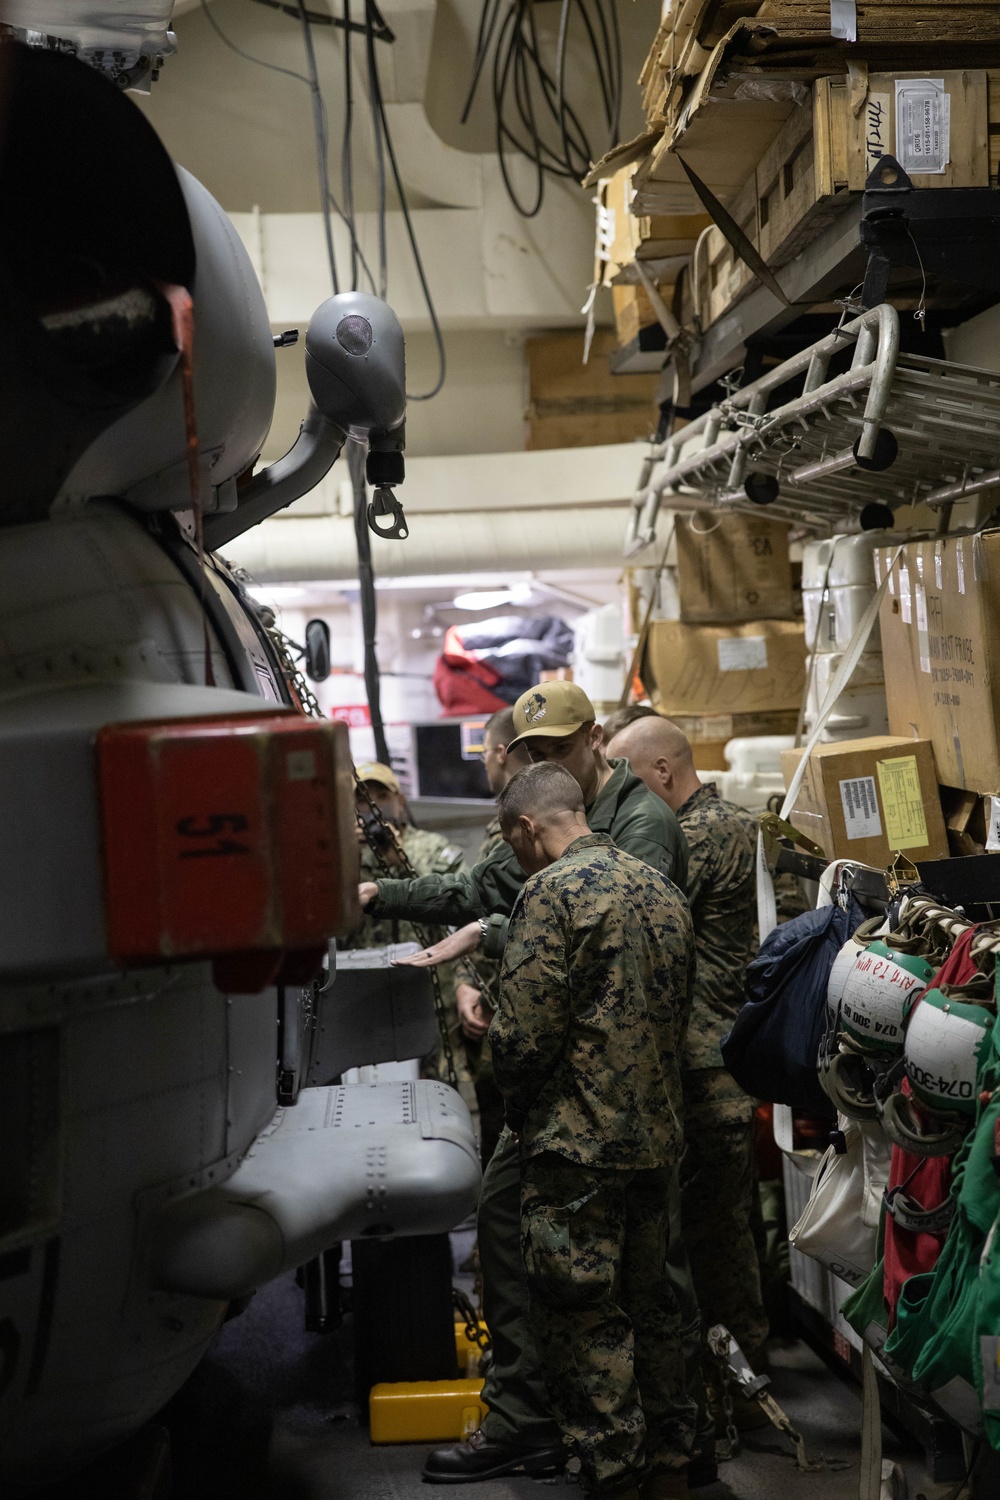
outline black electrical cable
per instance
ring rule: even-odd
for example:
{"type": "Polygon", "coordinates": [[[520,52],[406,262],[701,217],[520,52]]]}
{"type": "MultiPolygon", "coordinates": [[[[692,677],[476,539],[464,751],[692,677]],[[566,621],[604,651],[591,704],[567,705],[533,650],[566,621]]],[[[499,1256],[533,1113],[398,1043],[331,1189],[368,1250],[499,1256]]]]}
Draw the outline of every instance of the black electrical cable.
{"type": "Polygon", "coordinates": [[[386,180],[383,132],[388,133],[380,107],[381,91],[375,47],[375,42],[371,6],[365,3],[366,33],[365,40],[370,102],[372,113],[372,121],[376,160],[377,186],[377,214],[379,253],[379,295],[384,301],[387,295],[388,269],[386,211],[386,180]]]}
{"type": "Polygon", "coordinates": [[[407,401],[426,401],[438,394],[445,382],[447,371],[446,351],[439,319],[427,281],[422,259],[417,242],[388,124],[377,64],[373,76],[373,116],[377,114],[376,134],[380,125],[396,191],[423,296],[428,310],[438,354],[438,377],[433,387],[426,393],[415,394],[407,392],[407,401]]]}
{"type": "Polygon", "coordinates": [[[312,35],[312,23],[304,0],[297,0],[300,15],[307,64],[313,114],[320,201],[332,287],[335,295],[340,290],[336,264],[331,217],[328,160],[328,143],[325,108],[320,83],[312,35]]]}
{"type": "Polygon", "coordinates": [[[553,62],[549,65],[535,22],[535,0],[483,0],[479,19],[471,81],[460,119],[466,124],[483,76],[488,53],[493,52],[492,102],[496,123],[496,141],[502,176],[510,199],[524,217],[532,217],[540,211],[546,176],[580,180],[596,158],[619,142],[623,89],[623,59],[616,0],[561,0],[553,62]],[[581,88],[595,81],[607,132],[601,151],[595,151],[578,113],[569,102],[568,80],[578,83],[581,88]],[[534,168],[535,188],[529,200],[521,200],[504,157],[512,151],[528,160],[534,168]],[[584,66],[568,67],[569,43],[574,24],[582,33],[588,59],[584,66]]]}
{"type": "MultiPolygon", "coordinates": [[[[444,386],[447,370],[446,353],[440,323],[427,280],[389,130],[373,44],[375,40],[395,40],[374,0],[365,0],[365,24],[351,20],[349,0],[344,0],[344,12],[337,22],[345,31],[345,43],[349,40],[350,33],[365,30],[366,46],[371,46],[371,68],[369,79],[372,88],[373,122],[377,150],[387,155],[418,278],[431,323],[437,350],[439,367],[437,381],[427,393],[407,394],[407,400],[422,401],[432,399],[444,386]]],[[[282,13],[298,17],[308,35],[307,59],[311,61],[310,77],[268,62],[244,51],[229,39],[210,12],[207,0],[200,0],[203,10],[222,42],[232,51],[246,60],[293,78],[311,89],[315,106],[318,93],[318,115],[323,141],[322,158],[318,147],[317,154],[325,166],[327,149],[326,115],[315,64],[310,25],[318,17],[305,9],[304,0],[296,0],[298,10],[271,0],[261,1],[282,13]]],[[[355,253],[375,294],[385,297],[384,290],[380,292],[357,238],[354,216],[352,170],[350,187],[349,214],[344,212],[326,181],[325,217],[328,222],[330,206],[345,224],[350,234],[353,258],[355,253]]],[[[387,268],[384,187],[380,193],[379,229],[381,260],[379,280],[384,289],[387,268]]],[[[332,234],[328,234],[328,248],[332,256],[332,234]]],[[[349,132],[349,125],[345,130],[345,143],[349,132]]],[[[331,271],[335,273],[335,262],[331,262],[331,271]]]]}
{"type": "MultiPolygon", "coordinates": [[[[239,47],[223,30],[212,13],[206,0],[200,0],[201,7],[209,23],[225,46],[243,60],[291,78],[311,89],[310,80],[305,75],[269,62],[254,55],[239,47]]],[[[347,229],[351,239],[352,255],[357,255],[370,283],[373,293],[375,290],[375,281],[358,242],[354,224],[353,207],[349,218],[330,189],[328,202],[347,229]]],[[[359,29],[356,24],[351,23],[353,31],[359,29]]]]}
{"type": "Polygon", "coordinates": [[[377,603],[371,554],[371,537],[367,520],[367,498],[365,486],[366,453],[364,444],[348,440],[346,456],[352,483],[354,502],[354,519],[358,558],[359,590],[364,648],[363,674],[375,744],[376,759],[383,764],[390,764],[381,710],[380,691],[380,674],[377,656],[377,603]]]}
{"type": "MultiPolygon", "coordinates": [[[[353,122],[353,89],[351,43],[351,0],[343,0],[344,44],[344,128],[342,146],[342,183],[346,214],[352,226],[354,222],[353,167],[352,132],[353,122]]],[[[351,290],[358,290],[358,247],[355,237],[352,233],[351,248],[351,290]]]]}

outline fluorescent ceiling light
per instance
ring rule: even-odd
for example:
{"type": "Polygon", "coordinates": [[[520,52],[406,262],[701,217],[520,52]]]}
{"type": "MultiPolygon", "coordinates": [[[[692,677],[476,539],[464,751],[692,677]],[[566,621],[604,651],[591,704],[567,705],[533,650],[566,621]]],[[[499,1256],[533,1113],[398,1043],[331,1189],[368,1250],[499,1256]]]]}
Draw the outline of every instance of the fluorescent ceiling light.
{"type": "Polygon", "coordinates": [[[258,601],[266,603],[301,597],[307,592],[303,587],[288,585],[274,585],[272,586],[250,587],[247,592],[258,601]]]}
{"type": "Polygon", "coordinates": [[[514,601],[515,594],[509,589],[468,591],[455,596],[452,602],[454,607],[463,610],[478,611],[492,608],[514,601]]]}

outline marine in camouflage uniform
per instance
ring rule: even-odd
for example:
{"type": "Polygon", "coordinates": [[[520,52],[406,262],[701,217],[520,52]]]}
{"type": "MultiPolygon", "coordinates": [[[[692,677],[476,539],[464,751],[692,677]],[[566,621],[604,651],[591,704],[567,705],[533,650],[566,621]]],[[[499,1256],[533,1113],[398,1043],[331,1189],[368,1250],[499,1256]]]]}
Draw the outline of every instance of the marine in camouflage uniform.
{"type": "Polygon", "coordinates": [[[691,1013],[683,1053],[683,1086],[686,1147],[681,1172],[684,1237],[706,1328],[721,1321],[732,1332],[751,1361],[760,1355],[769,1330],[762,1303],[759,1266],[751,1223],[755,1186],[753,1159],[753,1102],[726,1072],[719,1047],[743,1002],[744,971],[754,948],[755,904],[755,854],[747,835],[745,810],[722,800],[712,782],[697,790],[677,811],[689,848],[688,897],[696,936],[697,958],[691,1013]]]}
{"type": "MultiPolygon", "coordinates": [[[[466,868],[463,853],[441,834],[406,824],[397,834],[404,853],[417,876],[465,874],[466,868]]],[[[455,986],[459,979],[456,964],[451,963],[438,966],[442,1000],[460,1089],[471,1109],[476,1107],[471,1073],[464,1061],[463,1037],[459,1029],[455,986]]],[[[412,923],[394,916],[366,915],[361,924],[341,945],[348,949],[368,948],[421,941],[412,923]]],[[[365,843],[361,848],[361,880],[378,880],[384,871],[370,847],[365,843]]],[[[422,1072],[425,1077],[446,1078],[443,1046],[423,1061],[422,1072]]]]}
{"type": "Polygon", "coordinates": [[[682,1147],[680,1053],[693,967],[693,930],[681,892],[647,864],[616,848],[605,833],[578,837],[554,863],[528,880],[514,910],[503,960],[499,1008],[490,1030],[495,1076],[521,1140],[522,1239],[533,1329],[560,1427],[580,1457],[584,1484],[594,1493],[632,1492],[648,1473],[685,1469],[693,1438],[695,1408],[686,1395],[681,1309],[669,1270],[671,1236],[677,1233],[677,1165],[682,1147]]]}

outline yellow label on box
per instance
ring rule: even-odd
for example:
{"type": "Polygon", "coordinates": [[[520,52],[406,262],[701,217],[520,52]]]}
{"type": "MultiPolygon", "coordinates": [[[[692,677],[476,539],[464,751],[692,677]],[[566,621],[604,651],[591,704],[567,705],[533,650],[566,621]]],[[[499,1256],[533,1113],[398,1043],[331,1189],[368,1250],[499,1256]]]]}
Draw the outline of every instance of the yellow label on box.
{"type": "Polygon", "coordinates": [[[928,832],[916,756],[908,756],[879,761],[877,767],[882,800],[886,836],[890,849],[899,850],[927,846],[928,832]]]}

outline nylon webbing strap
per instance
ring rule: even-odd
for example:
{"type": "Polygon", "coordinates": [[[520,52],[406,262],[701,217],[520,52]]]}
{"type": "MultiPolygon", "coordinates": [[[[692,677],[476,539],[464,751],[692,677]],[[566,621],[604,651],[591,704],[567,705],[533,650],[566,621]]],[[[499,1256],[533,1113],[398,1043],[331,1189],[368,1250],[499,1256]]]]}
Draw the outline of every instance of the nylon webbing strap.
{"type": "Polygon", "coordinates": [[[882,1479],[882,1440],[880,1403],[877,1379],[871,1350],[865,1345],[862,1356],[863,1370],[863,1411],[858,1500],[880,1500],[882,1479]]]}
{"type": "MultiPolygon", "coordinates": [[[[881,582],[858,625],[830,685],[828,692],[806,744],[781,808],[780,817],[785,820],[794,806],[804,778],[809,758],[819,740],[828,719],[855,670],[874,626],[891,577],[903,549],[902,544],[896,548],[881,582]]],[[[757,882],[759,934],[761,943],[778,924],[773,879],[765,857],[763,836],[761,832],[757,845],[757,882]]]]}

